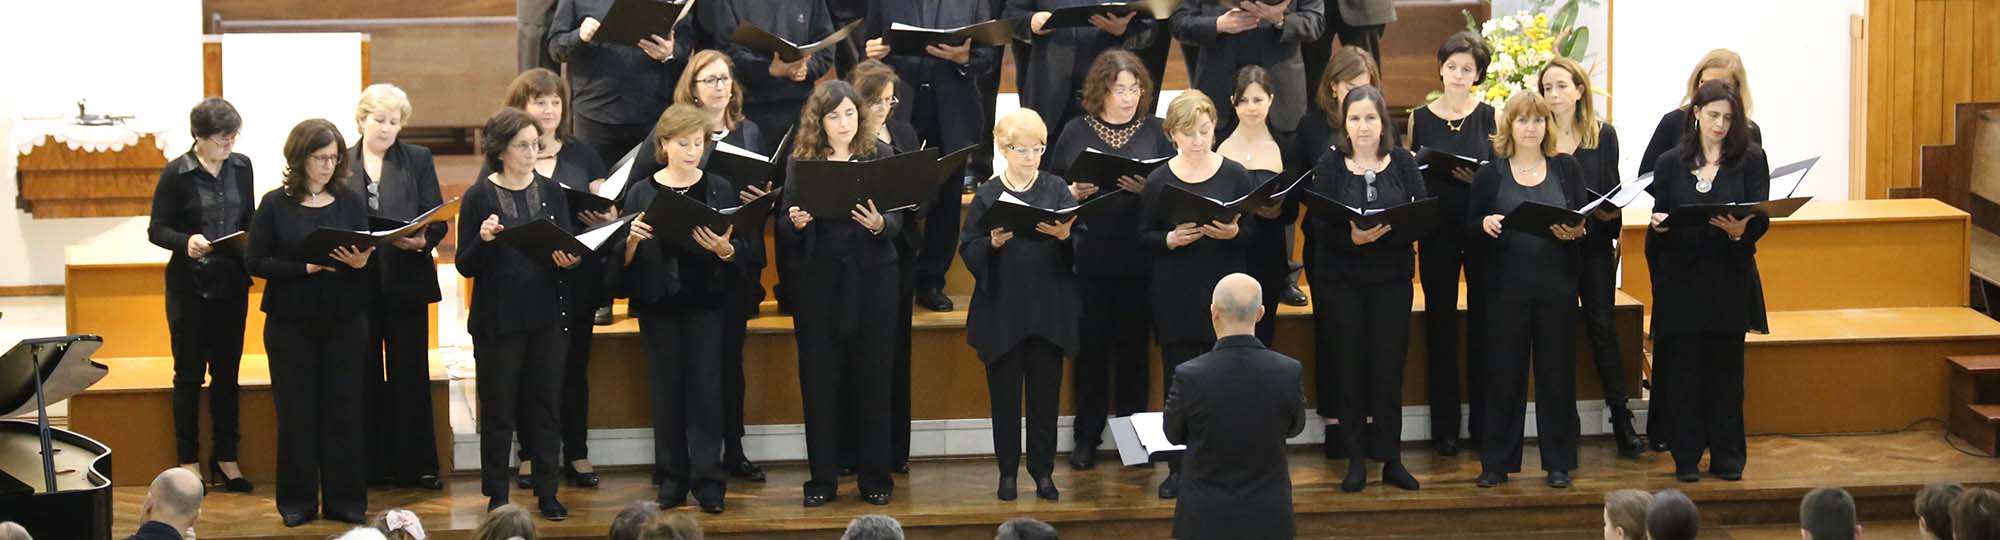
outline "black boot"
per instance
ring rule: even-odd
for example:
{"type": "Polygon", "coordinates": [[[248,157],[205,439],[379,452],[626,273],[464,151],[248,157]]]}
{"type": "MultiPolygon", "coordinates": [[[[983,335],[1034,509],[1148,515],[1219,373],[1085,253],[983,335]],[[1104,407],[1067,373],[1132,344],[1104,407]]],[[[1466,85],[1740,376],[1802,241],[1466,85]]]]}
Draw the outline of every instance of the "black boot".
{"type": "Polygon", "coordinates": [[[1627,459],[1638,459],[1643,455],[1646,449],[1645,444],[1636,433],[1633,424],[1633,414],[1628,408],[1621,404],[1612,406],[1610,411],[1611,417],[1612,430],[1620,457],[1627,459]]]}
{"type": "Polygon", "coordinates": [[[1365,487],[1367,476],[1366,461],[1361,459],[1349,460],[1348,470],[1339,488],[1342,492],[1353,493],[1362,491],[1365,487]]]}
{"type": "Polygon", "coordinates": [[[1328,460],[1346,459],[1348,454],[1342,442],[1342,433],[1340,424],[1325,424],[1323,428],[1323,456],[1328,460]]]}

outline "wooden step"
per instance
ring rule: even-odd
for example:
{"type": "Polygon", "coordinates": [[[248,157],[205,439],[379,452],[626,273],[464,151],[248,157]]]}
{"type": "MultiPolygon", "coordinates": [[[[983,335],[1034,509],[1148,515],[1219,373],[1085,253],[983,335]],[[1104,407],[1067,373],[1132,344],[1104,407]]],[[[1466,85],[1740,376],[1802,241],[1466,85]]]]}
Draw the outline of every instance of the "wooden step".
{"type": "Polygon", "coordinates": [[[1950,434],[1960,437],[1990,455],[2000,455],[2000,404],[1962,404],[1954,407],[1948,421],[1950,434]]]}
{"type": "Polygon", "coordinates": [[[1955,374],[1962,373],[1975,376],[2000,374],[2000,355],[1977,355],[1973,356],[1960,356],[1948,357],[1947,361],[1951,364],[1955,374]]]}

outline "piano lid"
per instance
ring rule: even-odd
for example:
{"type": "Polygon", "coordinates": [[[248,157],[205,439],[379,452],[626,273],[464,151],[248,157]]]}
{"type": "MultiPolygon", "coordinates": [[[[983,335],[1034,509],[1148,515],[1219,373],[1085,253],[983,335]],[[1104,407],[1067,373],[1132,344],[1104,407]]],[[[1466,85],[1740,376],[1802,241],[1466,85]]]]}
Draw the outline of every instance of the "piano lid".
{"type": "Polygon", "coordinates": [[[23,340],[0,356],[0,418],[25,415],[36,411],[34,366],[41,366],[45,405],[52,405],[80,393],[103,378],[108,373],[108,367],[88,359],[102,345],[102,338],[94,335],[75,335],[23,340]]]}

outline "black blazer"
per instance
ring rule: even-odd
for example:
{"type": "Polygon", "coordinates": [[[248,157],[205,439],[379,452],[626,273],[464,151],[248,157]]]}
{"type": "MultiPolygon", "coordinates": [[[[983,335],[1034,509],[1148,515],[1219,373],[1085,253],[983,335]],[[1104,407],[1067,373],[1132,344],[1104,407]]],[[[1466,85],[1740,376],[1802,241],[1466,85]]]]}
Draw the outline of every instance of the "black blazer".
{"type": "Polygon", "coordinates": [[[1324,0],[1292,0],[1283,24],[1276,26],[1261,21],[1257,28],[1238,34],[1221,34],[1216,29],[1216,19],[1232,9],[1212,0],[1181,0],[1170,19],[1173,36],[1183,43],[1200,47],[1202,52],[1191,73],[1192,85],[1217,102],[1218,135],[1234,124],[1234,109],[1223,105],[1232,94],[1236,72],[1244,65],[1263,66],[1271,75],[1276,101],[1271,108],[1269,117],[1276,131],[1292,132],[1307,108],[1306,76],[1300,44],[1316,41],[1324,31],[1324,0]]]}
{"type": "Polygon", "coordinates": [[[1294,532],[1291,490],[1285,440],[1302,432],[1305,422],[1300,362],[1267,348],[1252,335],[1221,336],[1213,351],[1184,362],[1174,370],[1165,405],[1164,426],[1168,440],[1188,447],[1182,458],[1180,493],[1175,507],[1173,536],[1182,539],[1257,539],[1292,538],[1294,532]]]}
{"type": "MultiPolygon", "coordinates": [[[[1647,246],[1659,256],[1650,266],[1654,285],[1652,332],[1657,336],[1708,332],[1717,333],[1769,332],[1761,282],[1755,259],[1756,243],[1769,229],[1769,219],[1761,216],[1751,219],[1740,239],[1732,241],[1720,229],[1704,224],[1691,227],[1675,227],[1664,233],[1649,230],[1647,246]]],[[[1766,155],[1755,145],[1734,163],[1723,163],[1708,194],[1695,190],[1695,180],[1684,159],[1688,150],[1680,146],[1661,155],[1655,173],[1653,213],[1669,213],[1682,205],[1768,201],[1770,169],[1766,155]]]]}
{"type": "Polygon", "coordinates": [[[188,257],[186,246],[191,235],[202,234],[209,240],[237,231],[248,230],[255,206],[253,192],[254,172],[249,158],[241,154],[232,154],[222,163],[222,178],[212,177],[201,168],[197,157],[191,151],[173,160],[162,170],[153,195],[147,232],[150,243],[172,252],[165,273],[167,291],[176,294],[193,294],[205,297],[243,296],[252,282],[241,258],[218,251],[199,261],[188,257]],[[205,206],[198,183],[224,181],[232,183],[233,189],[217,194],[234,199],[237,206],[217,223],[208,223],[203,211],[205,206]]]}
{"type": "MultiPolygon", "coordinates": [[[[351,168],[349,185],[364,194],[369,193],[372,184],[378,207],[370,210],[372,216],[407,221],[443,203],[432,155],[428,148],[398,142],[384,154],[381,179],[369,178],[363,165],[360,145],[349,149],[351,168]]],[[[449,231],[449,223],[434,223],[425,228],[423,234],[426,244],[421,251],[407,251],[389,244],[378,249],[370,266],[380,283],[379,293],[384,297],[413,302],[434,303],[441,299],[432,251],[449,231]]]]}
{"type": "MultiPolygon", "coordinates": [[[[1510,159],[1496,158],[1475,173],[1466,210],[1463,233],[1470,247],[1491,254],[1501,240],[1485,234],[1482,225],[1484,216],[1501,213],[1497,207],[1498,191],[1503,182],[1512,182],[1510,159]]],[[[1590,201],[1584,192],[1582,170],[1572,155],[1561,154],[1548,159],[1549,178],[1560,182],[1566,208],[1575,209],[1590,201]]],[[[1574,276],[1580,264],[1580,252],[1576,241],[1562,243],[1567,255],[1567,274],[1574,276]]],[[[1501,280],[1500,272],[1487,272],[1490,280],[1501,280]]],[[[1503,236],[1506,229],[1503,222],[1503,236]]],[[[1493,286],[1504,285],[1496,282],[1493,286]]]]}
{"type": "Polygon", "coordinates": [[[266,192],[253,219],[247,260],[251,273],[266,280],[261,309],[271,317],[299,322],[310,320],[341,320],[364,315],[367,302],[367,268],[354,269],[338,263],[330,265],[331,271],[308,274],[305,259],[323,254],[301,252],[302,244],[307,236],[320,227],[367,231],[367,209],[364,195],[351,191],[328,191],[335,196],[331,204],[317,209],[307,208],[286,195],[282,187],[266,192]]]}
{"type": "Polygon", "coordinates": [[[604,20],[613,0],[561,0],[549,25],[547,47],[551,58],[566,65],[572,92],[568,100],[573,114],[603,124],[632,125],[651,125],[672,101],[674,87],[685,64],[685,58],[693,53],[696,36],[687,17],[674,30],[674,56],[665,62],[656,61],[633,45],[595,41],[587,43],[580,40],[579,28],[586,17],[604,20]]]}
{"type": "Polygon", "coordinates": [[[1134,16],[1123,36],[1113,36],[1094,27],[1055,29],[1044,35],[1035,35],[1031,29],[1031,18],[1035,13],[1069,7],[1099,4],[1101,0],[1006,0],[1003,17],[1017,21],[1016,40],[1030,43],[1028,64],[1035,69],[1020,73],[1020,95],[1023,106],[1036,110],[1050,129],[1061,129],[1061,114],[1071,97],[1081,91],[1089,67],[1102,52],[1114,49],[1133,51],[1144,49],[1160,38],[1161,26],[1149,13],[1142,12],[1134,16]]]}
{"type": "MultiPolygon", "coordinates": [[[[502,214],[499,189],[489,178],[479,178],[464,193],[460,209],[455,266],[462,276],[474,279],[467,325],[470,332],[477,336],[533,330],[561,324],[568,318],[571,307],[566,277],[572,271],[555,268],[548,253],[525,254],[509,247],[491,244],[480,239],[480,224],[489,216],[502,214]]],[[[517,218],[501,217],[502,226],[514,227],[539,219],[552,219],[561,228],[572,233],[569,207],[559,184],[537,174],[527,190],[533,190],[540,204],[517,218]]],[[[586,258],[592,254],[573,254],[586,258]]]]}
{"type": "Polygon", "coordinates": [[[734,43],[728,39],[740,24],[752,24],[778,37],[802,44],[818,40],[830,34],[836,29],[826,3],[821,0],[730,0],[722,2],[697,2],[695,18],[701,34],[711,41],[700,47],[717,49],[728,55],[735,67],[735,76],[744,88],[745,104],[802,102],[808,98],[815,83],[832,68],[833,46],[809,56],[807,78],[801,82],[771,77],[769,71],[773,56],[734,43]]]}

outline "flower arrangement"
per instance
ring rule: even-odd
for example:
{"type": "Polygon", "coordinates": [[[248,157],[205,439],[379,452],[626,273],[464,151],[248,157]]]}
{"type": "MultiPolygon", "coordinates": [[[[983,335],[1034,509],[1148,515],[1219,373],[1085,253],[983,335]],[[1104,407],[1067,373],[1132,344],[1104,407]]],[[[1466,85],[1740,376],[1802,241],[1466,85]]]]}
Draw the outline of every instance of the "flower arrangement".
{"type": "Polygon", "coordinates": [[[1537,83],[1530,78],[1537,76],[1549,62],[1559,55],[1582,62],[1589,46],[1590,28],[1575,24],[1582,4],[1596,5],[1599,0],[1533,0],[1521,11],[1480,22],[1475,20],[1469,12],[1464,12],[1468,30],[1479,34],[1487,43],[1492,52],[1485,83],[1472,90],[1477,98],[1497,108],[1502,106],[1514,92],[1530,89],[1537,83]],[[1548,14],[1553,8],[1554,16],[1548,14]]]}

